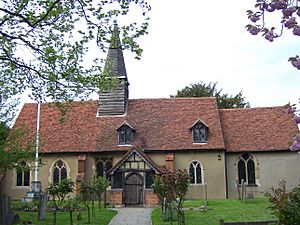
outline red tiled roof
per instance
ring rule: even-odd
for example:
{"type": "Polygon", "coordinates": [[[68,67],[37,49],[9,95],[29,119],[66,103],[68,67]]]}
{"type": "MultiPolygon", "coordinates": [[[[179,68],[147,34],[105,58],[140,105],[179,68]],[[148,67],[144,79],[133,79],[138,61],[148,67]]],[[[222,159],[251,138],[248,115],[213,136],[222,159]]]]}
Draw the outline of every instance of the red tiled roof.
{"type": "Polygon", "coordinates": [[[226,148],[228,152],[251,151],[264,151],[285,150],[289,149],[289,147],[295,134],[299,131],[296,124],[290,115],[286,113],[284,107],[266,107],[262,108],[236,109],[220,109],[220,115],[226,148]]]}
{"type": "MultiPolygon", "coordinates": [[[[169,99],[136,99],[128,101],[128,113],[124,116],[96,116],[98,105],[98,101],[74,102],[67,113],[64,123],[60,123],[61,114],[58,108],[53,105],[50,107],[46,104],[42,104],[40,126],[41,152],[89,152],[112,151],[127,151],[135,147],[145,150],[203,150],[226,149],[230,152],[245,151],[261,151],[284,150],[288,149],[294,135],[299,131],[292,117],[285,113],[283,107],[256,108],[244,109],[226,109],[218,110],[215,98],[171,98],[169,99]],[[190,127],[199,119],[209,127],[208,144],[193,144],[190,127]],[[118,145],[118,136],[117,129],[125,122],[135,128],[133,145],[118,145]]],[[[25,104],[16,122],[15,127],[24,126],[28,128],[29,137],[35,139],[37,104],[25,104]]]]}
{"type": "MultiPolygon", "coordinates": [[[[136,129],[133,145],[145,150],[176,150],[199,149],[225,149],[220,120],[215,98],[172,98],[168,99],[139,99],[129,100],[127,116],[108,116],[96,117],[98,101],[74,102],[68,112],[64,123],[59,122],[61,115],[59,109],[53,105],[50,107],[46,104],[42,104],[40,126],[41,148],[41,152],[88,152],[107,151],[130,150],[133,146],[122,146],[118,145],[118,137],[117,128],[125,121],[136,129]],[[209,140],[207,144],[192,144],[192,132],[188,129],[200,118],[209,128],[209,140]]],[[[36,125],[37,104],[25,104],[16,122],[15,126],[19,126],[23,125],[27,126],[32,137],[34,138],[36,125]]]]}

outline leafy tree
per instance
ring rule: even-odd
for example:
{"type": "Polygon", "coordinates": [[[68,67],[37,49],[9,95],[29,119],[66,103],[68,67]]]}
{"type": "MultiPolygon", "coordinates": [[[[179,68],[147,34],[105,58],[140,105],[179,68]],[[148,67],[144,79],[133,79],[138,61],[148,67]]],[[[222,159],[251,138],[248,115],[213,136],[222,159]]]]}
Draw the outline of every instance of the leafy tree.
{"type": "Polygon", "coordinates": [[[156,176],[155,179],[153,187],[155,193],[156,193],[160,196],[164,196],[169,201],[175,203],[175,207],[177,212],[178,218],[178,225],[183,225],[185,224],[185,220],[183,208],[184,198],[188,190],[189,184],[189,175],[186,170],[176,170],[172,171],[170,170],[160,176],[156,176]]]}
{"type": "Polygon", "coordinates": [[[97,176],[99,177],[95,176],[93,178],[93,183],[92,181],[93,188],[98,198],[98,209],[100,212],[101,202],[101,197],[104,192],[110,184],[110,183],[105,177],[97,176]]]}
{"type": "Polygon", "coordinates": [[[28,141],[28,136],[25,128],[21,128],[10,131],[8,127],[5,123],[1,123],[0,126],[1,139],[0,148],[0,168],[6,169],[19,168],[21,162],[25,161],[29,162],[34,160],[35,146],[34,141],[28,141]],[[25,145],[22,143],[28,143],[25,145]]]}
{"type": "Polygon", "coordinates": [[[181,90],[177,91],[177,95],[169,97],[216,97],[218,108],[248,108],[250,107],[249,102],[245,102],[245,98],[243,95],[241,90],[238,94],[234,96],[222,93],[222,89],[218,90],[216,87],[217,83],[214,83],[210,82],[207,86],[204,82],[200,81],[202,82],[196,84],[192,84],[189,86],[187,86],[181,90]]]}
{"type": "Polygon", "coordinates": [[[88,213],[88,219],[87,223],[90,224],[91,221],[90,216],[90,205],[91,203],[94,199],[94,189],[92,184],[88,183],[83,181],[83,182],[80,183],[80,196],[79,194],[80,199],[83,203],[87,209],[88,213]]]}
{"type": "Polygon", "coordinates": [[[106,52],[114,25],[118,21],[122,35],[123,48],[128,49],[135,53],[137,58],[141,57],[142,50],[136,41],[138,37],[147,33],[148,21],[146,14],[151,8],[144,0],[101,0],[97,1],[89,0],[50,0],[46,1],[36,0],[1,0],[0,5],[0,84],[5,100],[18,93],[22,93],[26,90],[31,90],[33,99],[38,100],[42,97],[50,97],[53,101],[68,100],[78,97],[84,97],[94,91],[106,88],[112,84],[105,78],[107,74],[102,72],[103,59],[97,57],[93,58],[87,51],[91,48],[96,48],[90,43],[94,41],[102,52],[106,52]],[[130,19],[131,10],[135,10],[134,19],[130,19]],[[141,9],[139,15],[135,9],[141,9]]]}
{"type": "MultiPolygon", "coordinates": [[[[255,11],[247,10],[247,15],[252,24],[248,24],[246,27],[250,34],[255,35],[261,34],[265,39],[271,42],[283,35],[286,30],[290,30],[294,36],[300,36],[300,26],[299,22],[300,16],[300,9],[298,0],[293,1],[287,0],[256,0],[255,11]],[[278,21],[279,29],[273,26],[269,27],[269,23],[266,23],[266,18],[272,15],[280,15],[278,21]]],[[[289,58],[289,60],[295,68],[300,69],[300,59],[298,55],[289,58]]]]}
{"type": "Polygon", "coordinates": [[[47,189],[48,192],[53,204],[55,209],[53,212],[53,224],[55,225],[56,223],[56,213],[60,206],[62,206],[63,203],[67,195],[73,192],[74,190],[75,182],[70,179],[65,179],[58,183],[52,183],[47,189]]]}

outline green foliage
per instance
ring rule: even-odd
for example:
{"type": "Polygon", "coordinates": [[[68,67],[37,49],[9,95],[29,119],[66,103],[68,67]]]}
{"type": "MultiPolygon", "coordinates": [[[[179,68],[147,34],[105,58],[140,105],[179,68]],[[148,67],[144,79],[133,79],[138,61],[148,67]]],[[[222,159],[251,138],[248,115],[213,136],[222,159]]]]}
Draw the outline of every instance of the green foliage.
{"type": "Polygon", "coordinates": [[[65,200],[66,196],[74,191],[75,182],[70,179],[65,179],[58,183],[54,183],[50,184],[47,190],[51,198],[55,205],[56,206],[60,205],[65,200]]]}
{"type": "MultiPolygon", "coordinates": [[[[22,162],[26,161],[28,163],[34,160],[35,154],[35,144],[33,140],[31,141],[27,134],[26,129],[22,128],[14,129],[8,133],[8,129],[6,125],[2,123],[0,129],[1,134],[0,153],[0,168],[10,169],[15,168],[24,170],[22,162]]],[[[32,169],[29,167],[28,170],[32,169]]],[[[25,164],[29,166],[30,164],[25,164]]]]}
{"type": "Polygon", "coordinates": [[[273,188],[272,189],[271,193],[268,193],[267,195],[271,203],[271,207],[270,207],[273,211],[275,216],[279,219],[279,224],[286,225],[298,225],[300,220],[300,186],[299,186],[295,188],[290,192],[286,193],[285,191],[278,188],[277,189],[273,188]]]}
{"type": "Polygon", "coordinates": [[[95,176],[94,175],[92,183],[93,189],[95,193],[98,197],[98,208],[100,211],[101,203],[101,197],[104,192],[108,187],[110,184],[110,183],[105,177],[97,176],[99,177],[95,176]]]}
{"type": "Polygon", "coordinates": [[[113,1],[101,0],[97,1],[89,0],[74,0],[70,1],[54,0],[49,1],[31,0],[1,0],[0,5],[0,88],[0,99],[8,99],[12,96],[22,93],[26,90],[32,90],[31,97],[37,100],[44,97],[48,97],[55,101],[69,100],[78,97],[83,98],[92,92],[112,86],[109,79],[105,79],[108,75],[102,72],[104,61],[101,57],[108,47],[114,24],[118,21],[122,35],[123,49],[128,49],[135,53],[137,58],[141,57],[142,50],[136,40],[139,36],[147,34],[148,20],[146,13],[152,8],[143,0],[135,0],[113,1]],[[86,53],[92,48],[97,50],[96,44],[100,50],[96,57],[86,53]],[[134,14],[130,13],[134,9],[134,14]],[[134,18],[129,17],[133,14],[134,18]]]}
{"type": "Polygon", "coordinates": [[[90,204],[94,201],[95,197],[95,191],[93,185],[84,181],[80,183],[80,192],[79,196],[82,202],[85,206],[87,208],[88,214],[88,218],[87,223],[89,224],[91,223],[90,210],[90,204]]]}
{"type": "MultiPolygon", "coordinates": [[[[63,206],[64,201],[67,195],[73,192],[74,190],[75,182],[70,179],[65,179],[58,183],[54,183],[50,184],[47,190],[49,194],[55,209],[53,212],[53,225],[56,225],[57,223],[57,212],[56,212],[59,208],[59,206],[63,206]]],[[[72,219],[71,220],[72,217],[70,212],[70,214],[70,222],[72,219]]]]}
{"type": "Polygon", "coordinates": [[[242,91],[235,95],[234,96],[222,93],[222,89],[218,90],[216,87],[217,83],[214,83],[210,82],[207,86],[204,82],[200,81],[202,82],[196,84],[192,84],[189,86],[187,86],[181,90],[177,91],[177,95],[169,97],[216,97],[218,108],[248,108],[250,107],[249,102],[245,102],[245,98],[243,95],[242,91]]]}
{"type": "MultiPolygon", "coordinates": [[[[174,202],[177,213],[178,219],[178,223],[179,225],[183,225],[185,224],[184,213],[183,209],[184,197],[187,193],[190,182],[189,181],[189,175],[186,170],[176,170],[172,171],[170,170],[163,174],[154,178],[154,183],[152,187],[153,187],[155,193],[157,193],[161,200],[162,197],[166,197],[168,203],[174,202]]],[[[171,207],[170,204],[169,207],[171,207]]]]}

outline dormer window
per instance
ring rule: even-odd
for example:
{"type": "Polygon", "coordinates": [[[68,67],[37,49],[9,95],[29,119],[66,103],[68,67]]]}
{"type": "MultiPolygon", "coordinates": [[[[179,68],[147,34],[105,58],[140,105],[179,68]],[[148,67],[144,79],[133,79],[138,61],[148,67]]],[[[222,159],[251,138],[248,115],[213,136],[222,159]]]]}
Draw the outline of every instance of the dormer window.
{"type": "Polygon", "coordinates": [[[207,143],[208,139],[208,126],[204,123],[202,121],[198,120],[190,129],[192,130],[193,142],[194,143],[207,143]]]}
{"type": "Polygon", "coordinates": [[[117,129],[119,138],[119,144],[123,145],[128,144],[132,144],[133,140],[134,128],[127,123],[125,122],[117,129]]]}

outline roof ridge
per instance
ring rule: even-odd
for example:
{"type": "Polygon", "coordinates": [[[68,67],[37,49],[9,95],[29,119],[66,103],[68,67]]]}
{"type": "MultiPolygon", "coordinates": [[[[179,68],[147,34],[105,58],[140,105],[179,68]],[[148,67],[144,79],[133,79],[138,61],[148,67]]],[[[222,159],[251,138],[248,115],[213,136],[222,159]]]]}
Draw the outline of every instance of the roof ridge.
{"type": "Polygon", "coordinates": [[[218,109],[221,111],[231,111],[246,110],[252,110],[267,109],[281,108],[283,109],[285,108],[284,105],[282,106],[272,106],[260,107],[262,106],[257,107],[243,108],[238,108],[222,109],[218,109]]]}

